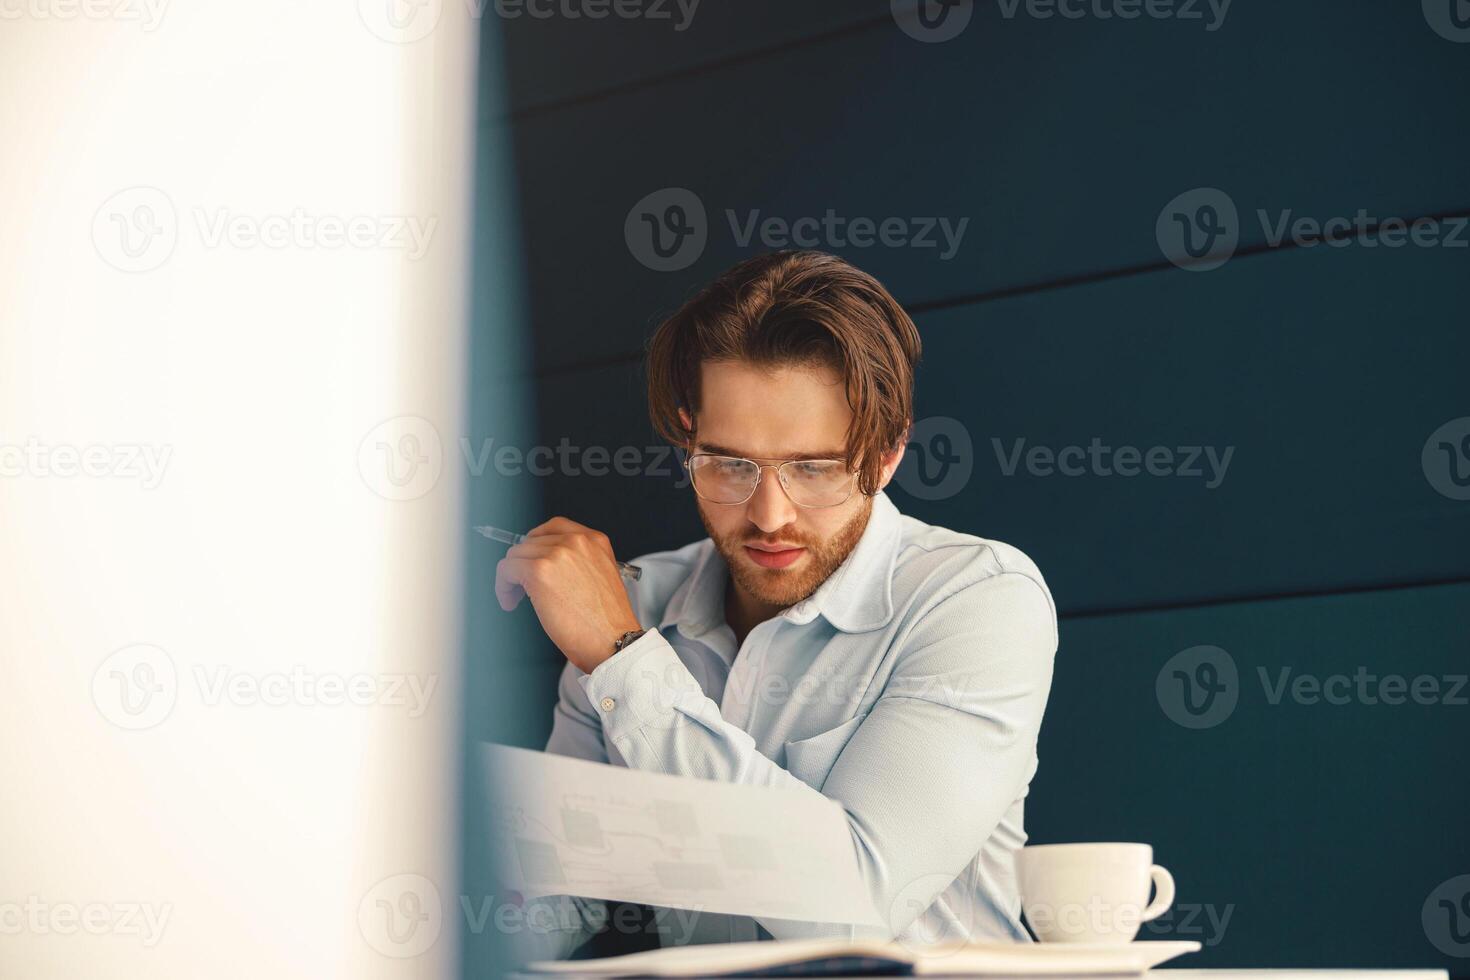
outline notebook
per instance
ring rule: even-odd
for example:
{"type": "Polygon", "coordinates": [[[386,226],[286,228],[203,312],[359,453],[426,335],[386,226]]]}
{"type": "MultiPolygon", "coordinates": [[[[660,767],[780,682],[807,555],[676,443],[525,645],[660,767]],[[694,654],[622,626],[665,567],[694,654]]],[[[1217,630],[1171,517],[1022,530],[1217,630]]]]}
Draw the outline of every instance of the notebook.
{"type": "Polygon", "coordinates": [[[911,949],[894,942],[816,939],[680,946],[599,959],[535,962],[523,969],[530,975],[570,974],[604,978],[641,977],[804,977],[827,976],[985,976],[1026,977],[1079,976],[1138,976],[1163,961],[1201,949],[1198,941],[1150,941],[1121,944],[1024,943],[1012,944],[987,943],[911,949]]]}

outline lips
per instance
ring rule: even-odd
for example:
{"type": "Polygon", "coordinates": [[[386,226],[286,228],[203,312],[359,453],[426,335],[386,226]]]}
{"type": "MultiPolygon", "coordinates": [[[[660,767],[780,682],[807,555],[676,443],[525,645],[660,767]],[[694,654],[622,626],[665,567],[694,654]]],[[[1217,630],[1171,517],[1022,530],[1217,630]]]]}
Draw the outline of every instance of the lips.
{"type": "Polygon", "coordinates": [[[763,567],[774,569],[786,568],[798,560],[806,552],[806,548],[798,547],[772,549],[758,546],[744,545],[745,551],[752,561],[763,567]]]}

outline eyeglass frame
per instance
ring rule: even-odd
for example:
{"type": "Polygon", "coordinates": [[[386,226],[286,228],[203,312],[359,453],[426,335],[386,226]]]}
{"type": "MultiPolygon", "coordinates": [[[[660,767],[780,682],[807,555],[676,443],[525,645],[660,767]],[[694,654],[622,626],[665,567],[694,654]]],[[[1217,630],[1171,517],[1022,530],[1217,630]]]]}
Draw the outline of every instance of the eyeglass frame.
{"type": "MultiPolygon", "coordinates": [[[[857,472],[849,469],[848,494],[840,501],[831,504],[819,505],[803,504],[794,498],[781,475],[781,467],[798,462],[839,462],[845,464],[849,461],[845,458],[788,458],[776,463],[760,463],[757,458],[734,456],[718,453],[700,452],[686,455],[682,464],[688,474],[690,486],[699,498],[721,506],[738,506],[751,500],[762,482],[764,469],[771,468],[777,471],[778,484],[793,505],[809,509],[829,509],[847,503],[852,497],[857,485],[857,472]],[[691,466],[692,460],[701,456],[713,458],[747,462],[757,467],[756,479],[749,494],[738,502],[717,501],[703,495],[698,489],[691,466]]],[[[761,459],[775,459],[770,456],[761,459]]]]}

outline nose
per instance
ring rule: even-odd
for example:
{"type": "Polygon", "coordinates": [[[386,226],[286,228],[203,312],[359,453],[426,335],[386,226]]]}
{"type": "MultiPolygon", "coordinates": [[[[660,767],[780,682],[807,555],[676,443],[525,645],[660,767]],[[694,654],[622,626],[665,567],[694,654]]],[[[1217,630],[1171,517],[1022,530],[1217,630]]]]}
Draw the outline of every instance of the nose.
{"type": "Polygon", "coordinates": [[[762,477],[753,495],[747,502],[747,518],[764,533],[770,534],[794,522],[797,515],[797,509],[781,485],[774,468],[762,469],[762,477]]]}

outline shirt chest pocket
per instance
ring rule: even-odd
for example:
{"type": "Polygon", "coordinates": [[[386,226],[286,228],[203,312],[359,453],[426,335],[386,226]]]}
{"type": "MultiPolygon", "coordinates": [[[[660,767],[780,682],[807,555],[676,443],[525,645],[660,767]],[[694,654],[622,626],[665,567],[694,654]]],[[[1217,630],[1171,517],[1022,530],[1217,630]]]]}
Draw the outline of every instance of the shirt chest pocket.
{"type": "Polygon", "coordinates": [[[833,728],[808,738],[784,742],[785,756],[785,768],[799,779],[816,789],[820,790],[837,759],[864,719],[863,715],[851,719],[833,728]]]}

